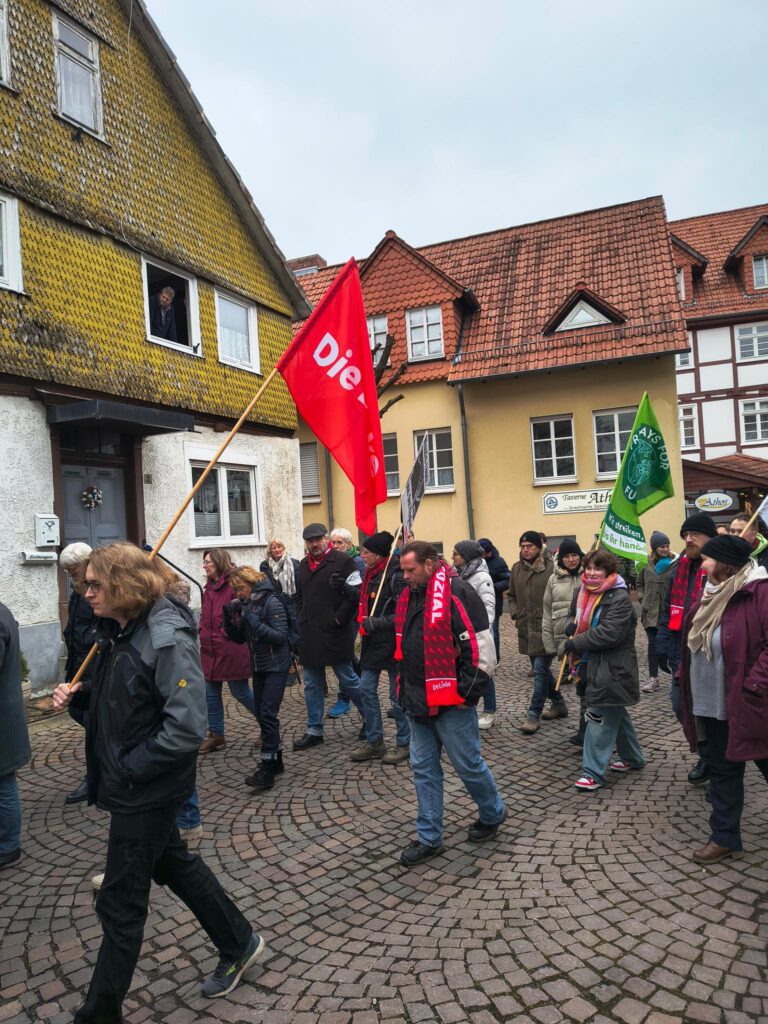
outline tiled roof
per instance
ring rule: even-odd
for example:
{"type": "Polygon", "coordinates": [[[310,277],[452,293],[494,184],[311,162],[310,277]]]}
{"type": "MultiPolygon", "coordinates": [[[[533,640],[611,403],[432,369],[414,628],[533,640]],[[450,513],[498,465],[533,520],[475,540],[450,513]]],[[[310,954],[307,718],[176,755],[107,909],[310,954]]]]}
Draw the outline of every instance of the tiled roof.
{"type": "MultiPolygon", "coordinates": [[[[676,290],[663,199],[654,198],[420,247],[415,253],[461,289],[470,289],[481,308],[466,315],[463,337],[457,330],[451,346],[446,331],[446,360],[411,365],[401,382],[440,378],[453,381],[499,375],[511,375],[682,350],[687,347],[684,322],[676,290]],[[587,290],[610,308],[621,310],[626,322],[544,335],[555,313],[577,289],[587,290]]],[[[301,283],[311,303],[319,299],[340,268],[330,267],[302,278],[301,283]]],[[[403,261],[399,275],[391,275],[390,289],[399,291],[414,268],[403,261]]],[[[368,312],[376,312],[369,303],[369,292],[378,272],[373,266],[363,276],[368,312]]],[[[400,352],[399,338],[391,360],[394,367],[405,358],[404,342],[400,352]]],[[[444,283],[444,300],[461,298],[444,283]]]]}
{"type": "Polygon", "coordinates": [[[730,254],[761,217],[768,215],[768,203],[755,206],[669,222],[670,231],[709,260],[705,273],[694,281],[693,294],[683,305],[687,317],[722,316],[729,313],[744,313],[768,307],[768,296],[765,292],[749,294],[744,288],[737,274],[725,271],[724,266],[730,254]]]}

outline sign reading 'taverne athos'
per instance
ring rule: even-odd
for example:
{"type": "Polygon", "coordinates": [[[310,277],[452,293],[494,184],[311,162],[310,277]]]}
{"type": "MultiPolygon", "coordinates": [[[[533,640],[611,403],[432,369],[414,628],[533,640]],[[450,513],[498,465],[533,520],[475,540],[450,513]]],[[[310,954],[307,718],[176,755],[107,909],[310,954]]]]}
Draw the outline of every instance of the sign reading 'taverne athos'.
{"type": "Polygon", "coordinates": [[[544,514],[563,514],[583,512],[603,511],[608,508],[611,495],[611,488],[576,491],[545,492],[542,497],[542,509],[544,514]]]}

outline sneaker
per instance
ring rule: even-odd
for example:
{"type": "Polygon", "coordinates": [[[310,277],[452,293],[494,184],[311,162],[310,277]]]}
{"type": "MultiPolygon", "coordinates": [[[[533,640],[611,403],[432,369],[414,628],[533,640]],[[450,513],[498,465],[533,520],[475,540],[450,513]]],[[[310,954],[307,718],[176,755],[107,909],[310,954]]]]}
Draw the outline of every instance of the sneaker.
{"type": "Polygon", "coordinates": [[[350,701],[339,698],[336,702],[330,709],[327,714],[327,717],[332,718],[340,718],[349,712],[351,705],[350,701]]]}
{"type": "Polygon", "coordinates": [[[538,719],[526,719],[519,727],[521,732],[528,735],[536,733],[540,727],[540,723],[538,719]]]}
{"type": "Polygon", "coordinates": [[[468,840],[475,843],[479,843],[491,839],[495,837],[501,824],[506,820],[507,812],[505,808],[502,818],[494,824],[483,823],[479,818],[468,830],[468,840]]]}
{"type": "Polygon", "coordinates": [[[496,714],[495,712],[483,712],[478,717],[478,729],[485,730],[489,729],[494,725],[496,714]]]}
{"type": "Polygon", "coordinates": [[[659,683],[658,678],[654,677],[650,677],[647,682],[643,684],[641,688],[642,692],[650,693],[655,691],[659,689],[659,683]]]}
{"type": "Polygon", "coordinates": [[[181,838],[186,841],[188,847],[193,848],[197,847],[204,836],[203,823],[195,827],[185,829],[180,827],[179,831],[181,838]]]}
{"type": "Polygon", "coordinates": [[[96,891],[100,890],[104,881],[105,873],[101,873],[94,875],[91,879],[91,883],[93,887],[96,891]]]}
{"type": "Polygon", "coordinates": [[[576,788],[585,791],[592,791],[600,788],[604,785],[591,777],[586,775],[579,778],[574,784],[576,788]]]}
{"type": "Polygon", "coordinates": [[[549,708],[545,709],[542,713],[541,718],[543,720],[554,720],[560,718],[568,717],[568,709],[564,700],[555,702],[552,702],[549,708]]]}
{"type": "Polygon", "coordinates": [[[429,845],[417,840],[411,843],[401,852],[400,859],[400,863],[406,866],[414,866],[442,853],[446,849],[443,844],[436,846],[429,845]]]}
{"type": "Polygon", "coordinates": [[[325,737],[306,733],[298,740],[294,741],[293,746],[293,751],[299,751],[310,748],[323,743],[325,737]]]}
{"type": "Polygon", "coordinates": [[[386,753],[386,748],[383,738],[375,743],[366,742],[351,752],[350,760],[354,762],[364,762],[383,758],[386,753]]]}
{"type": "Polygon", "coordinates": [[[640,771],[645,765],[633,765],[621,759],[618,759],[609,765],[610,770],[620,773],[625,773],[631,771],[640,771]]]}
{"type": "Polygon", "coordinates": [[[381,764],[392,765],[400,764],[409,760],[410,752],[409,746],[402,746],[398,745],[387,752],[381,760],[381,764]]]}
{"type": "Polygon", "coordinates": [[[202,995],[208,998],[217,998],[228,994],[237,986],[241,978],[256,962],[261,956],[266,948],[264,939],[253,933],[244,954],[239,959],[231,962],[221,958],[212,975],[207,978],[202,987],[202,995]]]}
{"type": "Polygon", "coordinates": [[[226,744],[225,736],[208,731],[206,737],[198,750],[199,754],[204,754],[224,748],[226,744]]]}

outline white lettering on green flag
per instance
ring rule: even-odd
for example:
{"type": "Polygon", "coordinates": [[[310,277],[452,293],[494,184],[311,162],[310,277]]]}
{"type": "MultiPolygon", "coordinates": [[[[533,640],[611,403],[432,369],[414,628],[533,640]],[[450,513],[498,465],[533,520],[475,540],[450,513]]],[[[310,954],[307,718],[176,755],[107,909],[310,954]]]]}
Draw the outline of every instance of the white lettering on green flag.
{"type": "Polygon", "coordinates": [[[639,562],[647,561],[645,536],[639,522],[639,517],[662,501],[674,495],[667,449],[646,391],[642,398],[621,464],[601,532],[600,543],[615,554],[639,562]]]}

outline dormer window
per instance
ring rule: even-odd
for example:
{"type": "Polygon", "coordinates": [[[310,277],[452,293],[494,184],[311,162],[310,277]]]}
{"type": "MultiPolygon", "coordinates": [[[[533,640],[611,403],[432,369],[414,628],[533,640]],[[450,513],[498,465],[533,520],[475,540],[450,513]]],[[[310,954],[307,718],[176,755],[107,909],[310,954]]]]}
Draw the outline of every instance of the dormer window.
{"type": "Polygon", "coordinates": [[[754,285],[755,289],[759,289],[768,288],[768,254],[753,257],[753,263],[754,285]]]}
{"type": "Polygon", "coordinates": [[[409,362],[429,359],[440,358],[444,356],[442,316],[440,306],[431,306],[421,308],[406,310],[406,318],[409,362]]]}
{"type": "Polygon", "coordinates": [[[558,331],[578,329],[611,323],[609,319],[584,300],[579,300],[568,315],[556,329],[558,331]]]}

